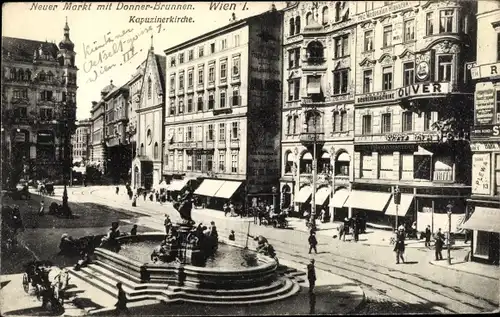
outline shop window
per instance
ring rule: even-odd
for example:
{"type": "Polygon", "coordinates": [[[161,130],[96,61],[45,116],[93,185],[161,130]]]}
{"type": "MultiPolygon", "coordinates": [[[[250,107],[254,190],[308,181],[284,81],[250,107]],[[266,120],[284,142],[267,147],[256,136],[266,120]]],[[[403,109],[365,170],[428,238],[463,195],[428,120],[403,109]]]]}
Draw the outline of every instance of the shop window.
{"type": "Polygon", "coordinates": [[[496,154],[495,161],[495,171],[494,178],[495,176],[494,183],[494,194],[496,195],[500,195],[500,154],[496,154]]]}
{"type": "Polygon", "coordinates": [[[474,244],[474,256],[487,259],[489,258],[490,242],[490,234],[489,232],[481,231],[476,231],[475,229],[473,238],[474,244]]]}
{"type": "Polygon", "coordinates": [[[393,154],[389,154],[383,154],[379,155],[380,163],[380,179],[392,179],[393,170],[394,164],[393,158],[393,154]]]}
{"type": "Polygon", "coordinates": [[[188,151],[190,152],[187,152],[187,159],[186,170],[188,171],[192,171],[193,169],[192,170],[193,162],[193,155],[192,151],[188,151]]]}
{"type": "Polygon", "coordinates": [[[362,154],[361,161],[361,178],[372,178],[372,172],[373,166],[372,157],[371,153],[369,154],[362,154]]]}
{"type": "Polygon", "coordinates": [[[405,154],[401,154],[401,179],[404,180],[413,180],[414,174],[414,158],[413,154],[409,154],[407,153],[405,154]]]}
{"type": "Polygon", "coordinates": [[[430,155],[414,155],[414,179],[429,180],[431,180],[431,166],[432,162],[431,157],[430,155]]]}
{"type": "Polygon", "coordinates": [[[194,171],[196,171],[200,172],[202,169],[202,155],[200,151],[194,151],[193,157],[194,163],[194,171]]]}

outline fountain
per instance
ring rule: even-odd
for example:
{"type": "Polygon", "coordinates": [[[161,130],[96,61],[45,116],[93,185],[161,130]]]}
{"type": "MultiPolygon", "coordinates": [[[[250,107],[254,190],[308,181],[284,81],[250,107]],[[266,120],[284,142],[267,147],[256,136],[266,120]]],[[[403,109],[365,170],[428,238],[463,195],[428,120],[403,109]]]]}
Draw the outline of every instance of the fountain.
{"type": "Polygon", "coordinates": [[[286,274],[279,269],[279,265],[275,259],[253,251],[217,242],[210,248],[189,237],[195,232],[191,216],[189,203],[184,202],[176,206],[182,218],[182,222],[174,226],[178,239],[175,243],[167,242],[168,248],[175,256],[162,261],[153,261],[151,254],[154,247],[165,241],[165,234],[144,234],[133,236],[124,236],[117,238],[121,246],[120,253],[101,248],[95,249],[93,263],[79,271],[70,271],[77,277],[113,295],[116,293],[115,283],[121,281],[131,301],[138,301],[150,299],[156,299],[164,302],[179,301],[209,304],[226,304],[231,305],[270,302],[280,300],[296,294],[300,290],[299,281],[295,279],[300,273],[289,271],[286,274]]]}

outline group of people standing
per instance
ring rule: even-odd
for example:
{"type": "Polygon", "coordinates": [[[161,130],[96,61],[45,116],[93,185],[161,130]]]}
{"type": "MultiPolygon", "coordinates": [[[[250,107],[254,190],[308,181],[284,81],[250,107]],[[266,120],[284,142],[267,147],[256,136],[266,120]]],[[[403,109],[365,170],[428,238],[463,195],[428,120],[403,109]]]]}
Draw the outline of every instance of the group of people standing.
{"type": "Polygon", "coordinates": [[[345,241],[346,235],[351,234],[353,239],[355,242],[359,241],[359,233],[366,233],[366,222],[364,218],[359,216],[356,216],[352,218],[345,218],[343,222],[338,229],[339,236],[339,240],[345,241]]]}

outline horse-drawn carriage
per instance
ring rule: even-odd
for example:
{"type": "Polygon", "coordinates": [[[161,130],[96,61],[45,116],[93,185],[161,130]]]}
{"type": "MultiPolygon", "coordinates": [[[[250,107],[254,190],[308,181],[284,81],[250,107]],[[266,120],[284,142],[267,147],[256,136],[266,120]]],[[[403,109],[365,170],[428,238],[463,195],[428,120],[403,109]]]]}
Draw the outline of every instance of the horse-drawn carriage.
{"type": "Polygon", "coordinates": [[[23,288],[26,293],[30,293],[30,289],[36,295],[37,299],[42,300],[43,307],[54,310],[63,305],[65,297],[65,292],[69,284],[69,274],[67,270],[55,266],[49,261],[31,261],[25,265],[25,272],[23,275],[22,282],[23,288]]]}

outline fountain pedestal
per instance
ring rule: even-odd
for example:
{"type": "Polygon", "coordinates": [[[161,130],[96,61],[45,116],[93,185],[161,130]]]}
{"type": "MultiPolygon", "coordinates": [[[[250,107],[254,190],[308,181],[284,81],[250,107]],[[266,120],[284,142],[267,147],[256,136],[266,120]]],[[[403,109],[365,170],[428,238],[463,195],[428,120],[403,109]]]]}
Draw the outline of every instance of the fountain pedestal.
{"type": "Polygon", "coordinates": [[[178,223],[173,225],[173,227],[177,232],[179,241],[180,241],[179,257],[183,264],[195,265],[199,265],[203,264],[204,260],[203,253],[199,246],[194,244],[188,240],[189,234],[194,230],[194,226],[190,224],[184,223],[178,223]]]}

